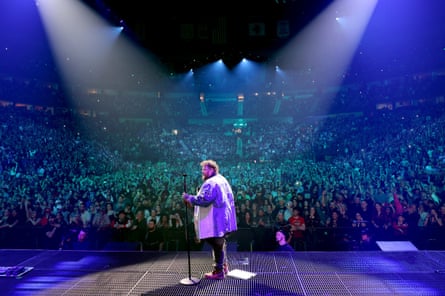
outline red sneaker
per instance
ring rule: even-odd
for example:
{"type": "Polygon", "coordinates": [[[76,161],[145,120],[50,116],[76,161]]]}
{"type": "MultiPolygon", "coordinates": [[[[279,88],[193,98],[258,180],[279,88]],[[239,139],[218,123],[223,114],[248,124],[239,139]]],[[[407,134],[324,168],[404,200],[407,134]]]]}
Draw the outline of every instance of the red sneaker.
{"type": "Polygon", "coordinates": [[[217,271],[219,270],[213,270],[215,271],[211,272],[205,274],[205,278],[210,279],[216,280],[220,280],[225,278],[225,274],[223,270],[217,271]]]}

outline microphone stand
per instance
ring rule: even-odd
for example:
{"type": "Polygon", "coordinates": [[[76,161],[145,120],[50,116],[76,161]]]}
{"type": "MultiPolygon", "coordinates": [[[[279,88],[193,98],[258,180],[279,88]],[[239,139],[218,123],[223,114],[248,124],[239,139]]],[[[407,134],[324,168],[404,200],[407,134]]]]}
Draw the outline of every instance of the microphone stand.
{"type": "MultiPolygon", "coordinates": [[[[190,251],[190,244],[188,226],[188,209],[187,211],[188,206],[186,204],[185,209],[185,235],[187,247],[188,267],[188,278],[184,278],[180,280],[180,283],[184,285],[194,285],[198,284],[200,280],[198,278],[194,278],[191,276],[191,272],[190,251]]],[[[184,183],[184,192],[187,192],[186,184],[186,180],[187,174],[183,174],[184,180],[183,185],[184,183]]]]}

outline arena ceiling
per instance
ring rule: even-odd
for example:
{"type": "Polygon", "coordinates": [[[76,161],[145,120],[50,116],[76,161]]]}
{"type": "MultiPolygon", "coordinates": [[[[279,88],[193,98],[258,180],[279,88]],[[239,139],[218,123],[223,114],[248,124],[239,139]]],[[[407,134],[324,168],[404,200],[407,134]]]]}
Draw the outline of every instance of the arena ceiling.
{"type": "Polygon", "coordinates": [[[185,71],[192,67],[196,67],[223,58],[229,63],[237,63],[242,58],[248,58],[259,61],[266,61],[273,52],[285,44],[306,25],[325,7],[333,0],[245,0],[241,1],[229,0],[201,1],[203,0],[137,1],[107,0],[84,0],[87,3],[111,22],[117,25],[123,25],[128,35],[135,39],[142,46],[155,54],[174,71],[185,71]],[[287,21],[286,33],[280,33],[278,26],[287,21]]]}
{"type": "MultiPolygon", "coordinates": [[[[185,71],[191,67],[199,66],[220,58],[236,63],[243,57],[261,61],[268,60],[276,50],[284,46],[310,23],[325,9],[337,1],[331,0],[212,0],[129,1],[117,0],[83,0],[112,23],[124,26],[127,33],[145,48],[159,56],[162,61],[175,71],[185,71]]],[[[418,0],[390,0],[380,1],[374,0],[378,3],[358,51],[375,51],[367,59],[379,59],[383,53],[382,63],[391,64],[403,71],[419,71],[440,68],[444,65],[445,41],[445,5],[439,0],[424,1],[418,0]],[[384,56],[385,50],[388,55],[384,56]]],[[[364,2],[373,0],[359,0],[364,2]]]]}
{"type": "MultiPolygon", "coordinates": [[[[340,42],[329,40],[329,30],[334,26],[342,26],[348,30],[356,29],[356,23],[348,25],[348,20],[358,14],[361,6],[373,2],[375,7],[363,31],[348,54],[348,69],[339,71],[340,76],[353,78],[360,82],[421,73],[445,72],[445,3],[441,0],[238,0],[171,0],[167,1],[123,0],[22,0],[6,0],[0,2],[0,74],[7,79],[11,76],[44,81],[58,80],[64,74],[66,84],[70,87],[76,84],[78,80],[66,80],[67,71],[71,71],[69,78],[82,78],[90,82],[98,77],[114,86],[117,78],[122,81],[119,71],[133,79],[128,85],[139,83],[125,67],[132,61],[138,68],[149,80],[155,75],[129,54],[123,53],[113,56],[112,63],[101,65],[100,72],[92,67],[89,59],[101,54],[100,49],[94,48],[95,39],[84,39],[91,43],[81,42],[83,34],[87,34],[92,30],[87,25],[76,31],[76,27],[82,27],[84,12],[76,16],[73,10],[64,11],[66,17],[58,10],[82,2],[96,15],[105,20],[113,27],[122,27],[121,35],[128,37],[145,51],[154,54],[157,62],[161,62],[172,73],[185,72],[223,59],[228,65],[235,65],[243,58],[273,64],[279,50],[289,51],[280,61],[280,66],[307,73],[314,68],[309,63],[320,64],[323,69],[339,69],[331,66],[338,60],[338,53],[343,54],[340,42]],[[58,23],[47,24],[43,13],[43,5],[54,10],[52,16],[58,23]],[[324,13],[334,7],[343,7],[333,11],[330,18],[324,13]],[[52,33],[58,29],[57,36],[62,42],[54,42],[52,33]],[[302,49],[310,52],[292,56],[294,48],[297,52],[302,49]],[[305,63],[300,62],[309,56],[316,59],[305,63]],[[347,6],[356,5],[351,11],[347,6]],[[63,47],[69,41],[73,45],[63,47]],[[320,25],[321,15],[325,22],[320,25]],[[319,28],[312,27],[318,22],[319,28]],[[76,46],[84,51],[76,51],[76,46]],[[70,50],[71,57],[65,55],[70,50]],[[335,6],[341,3],[348,5],[335,6]]],[[[99,48],[104,45],[98,41],[99,48]]]]}

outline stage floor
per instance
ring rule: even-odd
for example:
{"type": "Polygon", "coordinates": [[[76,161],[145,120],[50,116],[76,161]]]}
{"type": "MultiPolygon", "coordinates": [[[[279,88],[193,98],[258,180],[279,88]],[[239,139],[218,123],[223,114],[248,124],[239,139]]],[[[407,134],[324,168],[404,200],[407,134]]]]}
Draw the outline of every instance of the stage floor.
{"type": "Polygon", "coordinates": [[[241,279],[229,276],[225,280],[214,281],[203,278],[203,273],[209,272],[211,263],[210,251],[190,252],[191,269],[189,274],[188,252],[164,252],[98,251],[1,250],[0,249],[1,262],[0,295],[124,295],[160,296],[165,295],[219,295],[279,296],[286,295],[370,295],[445,295],[445,251],[389,251],[325,252],[276,253],[272,252],[229,252],[228,257],[231,268],[256,274],[251,279],[241,279]],[[197,284],[191,285],[183,284],[182,279],[200,279],[197,284]]]}

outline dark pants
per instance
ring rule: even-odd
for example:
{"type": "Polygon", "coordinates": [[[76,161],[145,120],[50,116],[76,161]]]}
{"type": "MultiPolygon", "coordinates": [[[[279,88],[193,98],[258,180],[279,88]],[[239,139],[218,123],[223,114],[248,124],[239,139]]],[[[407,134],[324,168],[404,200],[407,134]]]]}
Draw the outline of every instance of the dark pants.
{"type": "Polygon", "coordinates": [[[208,238],[204,240],[212,247],[212,252],[214,263],[215,270],[220,271],[223,269],[223,265],[226,260],[226,255],[225,257],[226,249],[226,238],[224,237],[215,237],[211,238],[208,238]]]}

